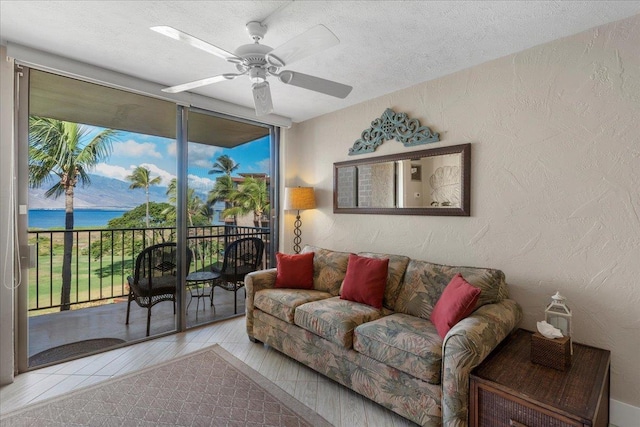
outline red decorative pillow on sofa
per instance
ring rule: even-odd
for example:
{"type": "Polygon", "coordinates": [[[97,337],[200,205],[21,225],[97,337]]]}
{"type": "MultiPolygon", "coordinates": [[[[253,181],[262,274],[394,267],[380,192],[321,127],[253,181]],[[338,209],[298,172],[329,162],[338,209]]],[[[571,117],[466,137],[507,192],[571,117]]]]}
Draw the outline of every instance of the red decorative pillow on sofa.
{"type": "Polygon", "coordinates": [[[378,309],[382,309],[382,304],[387,281],[388,267],[389,259],[378,259],[358,256],[354,254],[350,254],[345,277],[342,285],[340,298],[346,300],[357,302],[369,305],[378,309]]]}
{"type": "Polygon", "coordinates": [[[275,288],[286,288],[309,289],[313,289],[313,264],[314,252],[310,252],[302,254],[289,255],[276,252],[277,270],[277,274],[275,284],[275,288]]]}
{"type": "Polygon", "coordinates": [[[431,314],[430,319],[435,326],[441,338],[444,338],[450,329],[461,320],[465,318],[473,312],[477,301],[481,293],[481,289],[474,287],[465,280],[462,275],[458,273],[452,279],[446,287],[437,302],[431,314]]]}

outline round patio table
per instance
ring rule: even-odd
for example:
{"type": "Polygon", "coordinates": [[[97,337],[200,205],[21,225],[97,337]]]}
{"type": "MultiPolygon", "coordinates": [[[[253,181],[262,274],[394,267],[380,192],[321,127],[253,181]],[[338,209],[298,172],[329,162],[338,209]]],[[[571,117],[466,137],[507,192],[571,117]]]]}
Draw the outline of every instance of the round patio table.
{"type": "MultiPolygon", "coordinates": [[[[190,300],[187,306],[187,311],[194,297],[197,298],[196,313],[196,319],[198,314],[199,304],[199,300],[202,298],[210,298],[215,315],[215,307],[211,294],[213,291],[213,287],[214,281],[220,278],[220,273],[209,271],[199,271],[188,274],[186,278],[186,286],[190,293],[190,300]],[[205,294],[206,284],[210,282],[210,292],[205,294]]],[[[205,307],[203,302],[203,312],[205,307]]]]}

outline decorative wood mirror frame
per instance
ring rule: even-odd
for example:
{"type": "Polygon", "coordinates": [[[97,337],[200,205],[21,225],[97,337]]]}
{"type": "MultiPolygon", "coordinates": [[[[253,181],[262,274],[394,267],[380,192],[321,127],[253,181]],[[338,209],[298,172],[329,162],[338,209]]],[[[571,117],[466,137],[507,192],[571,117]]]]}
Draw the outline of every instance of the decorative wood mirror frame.
{"type": "Polygon", "coordinates": [[[445,216],[470,216],[471,143],[458,145],[334,163],[333,213],[353,214],[420,215],[445,216]],[[445,165],[436,167],[439,163],[445,165]]]}

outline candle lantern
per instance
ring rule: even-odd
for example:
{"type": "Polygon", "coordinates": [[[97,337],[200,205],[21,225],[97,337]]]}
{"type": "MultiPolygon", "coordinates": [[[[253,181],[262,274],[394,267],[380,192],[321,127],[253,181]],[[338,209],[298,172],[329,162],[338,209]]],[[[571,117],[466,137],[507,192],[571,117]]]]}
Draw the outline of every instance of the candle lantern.
{"type": "MultiPolygon", "coordinates": [[[[558,292],[552,296],[552,300],[545,310],[545,318],[546,322],[560,330],[565,337],[569,337],[571,340],[572,332],[572,314],[570,309],[566,304],[566,299],[558,292]]],[[[571,346],[571,354],[572,352],[572,344],[571,346]]]]}

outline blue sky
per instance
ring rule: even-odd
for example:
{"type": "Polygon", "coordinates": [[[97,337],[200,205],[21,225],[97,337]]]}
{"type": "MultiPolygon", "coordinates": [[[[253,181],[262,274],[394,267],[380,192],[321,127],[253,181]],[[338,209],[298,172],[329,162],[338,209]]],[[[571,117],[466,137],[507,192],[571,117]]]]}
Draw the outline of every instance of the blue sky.
{"type": "MultiPolygon", "coordinates": [[[[97,165],[90,173],[126,181],[125,177],[131,174],[134,168],[138,166],[143,166],[149,169],[152,177],[159,176],[163,179],[161,186],[167,186],[171,179],[176,177],[176,141],[166,138],[121,131],[117,141],[113,143],[113,151],[108,161],[97,165]]],[[[188,172],[189,186],[202,191],[207,191],[213,187],[217,175],[209,175],[208,172],[217,158],[225,153],[241,166],[235,171],[234,176],[240,173],[269,173],[269,136],[229,149],[194,143],[189,143],[188,157],[189,161],[188,172]]],[[[98,133],[99,128],[93,130],[98,133]]]]}

